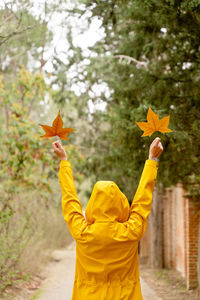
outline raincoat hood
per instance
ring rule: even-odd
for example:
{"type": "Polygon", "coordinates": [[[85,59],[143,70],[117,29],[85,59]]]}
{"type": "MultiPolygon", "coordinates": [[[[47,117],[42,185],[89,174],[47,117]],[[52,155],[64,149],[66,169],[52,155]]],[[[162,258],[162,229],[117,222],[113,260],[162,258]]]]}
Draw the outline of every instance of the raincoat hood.
{"type": "Polygon", "coordinates": [[[111,181],[98,181],[94,187],[85,212],[87,222],[91,224],[91,223],[98,222],[113,221],[124,222],[128,220],[130,211],[130,208],[128,200],[124,194],[123,194],[115,183],[111,181]]]}

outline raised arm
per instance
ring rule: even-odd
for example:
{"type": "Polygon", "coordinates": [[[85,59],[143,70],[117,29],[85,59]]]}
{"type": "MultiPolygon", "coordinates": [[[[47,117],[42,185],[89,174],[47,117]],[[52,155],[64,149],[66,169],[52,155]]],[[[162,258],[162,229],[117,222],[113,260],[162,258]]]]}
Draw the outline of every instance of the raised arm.
{"type": "Polygon", "coordinates": [[[131,210],[129,220],[127,221],[127,225],[129,230],[129,234],[131,239],[140,239],[144,233],[146,226],[146,222],[147,218],[150,213],[151,209],[152,199],[153,192],[156,180],[158,164],[156,160],[157,160],[158,156],[162,153],[163,149],[162,145],[160,141],[160,138],[156,138],[152,143],[150,147],[149,155],[149,159],[145,163],[145,164],[139,184],[131,206],[131,210]]]}
{"type": "Polygon", "coordinates": [[[76,240],[82,239],[82,232],[87,228],[87,223],[83,215],[82,210],[81,204],[78,198],[73,178],[72,173],[71,165],[69,161],[67,161],[67,157],[64,149],[59,142],[54,142],[52,145],[54,152],[59,156],[61,160],[60,164],[59,177],[60,184],[62,192],[62,207],[64,219],[67,223],[71,234],[76,240]]]}

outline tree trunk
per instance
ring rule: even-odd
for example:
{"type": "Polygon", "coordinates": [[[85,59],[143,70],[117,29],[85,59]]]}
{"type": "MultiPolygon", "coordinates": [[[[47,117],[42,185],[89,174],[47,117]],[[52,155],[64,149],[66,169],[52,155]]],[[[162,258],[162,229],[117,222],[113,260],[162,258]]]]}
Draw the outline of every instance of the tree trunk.
{"type": "Polygon", "coordinates": [[[162,215],[163,209],[163,203],[164,191],[162,185],[158,185],[155,189],[153,196],[152,208],[150,216],[150,227],[151,231],[150,250],[150,261],[151,267],[156,268],[162,268],[163,266],[163,213],[162,215]]]}

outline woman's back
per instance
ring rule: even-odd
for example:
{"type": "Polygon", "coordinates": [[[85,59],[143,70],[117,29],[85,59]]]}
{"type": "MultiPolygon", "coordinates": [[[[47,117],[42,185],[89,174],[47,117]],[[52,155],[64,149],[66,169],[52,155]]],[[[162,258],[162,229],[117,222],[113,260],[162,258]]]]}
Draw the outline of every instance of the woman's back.
{"type": "Polygon", "coordinates": [[[86,209],[86,220],[83,215],[81,205],[78,199],[75,188],[70,163],[66,161],[62,161],[60,165],[59,177],[63,195],[62,200],[63,214],[72,235],[76,241],[76,268],[72,300],[129,300],[142,300],[142,297],[139,278],[138,247],[138,243],[144,233],[146,224],[146,219],[151,209],[152,194],[157,173],[157,162],[147,159],[139,185],[130,210],[129,204],[127,199],[114,182],[108,181],[101,181],[96,183],[86,209]]]}
{"type": "Polygon", "coordinates": [[[73,299],[121,299],[134,299],[133,297],[137,287],[137,298],[138,300],[142,299],[139,281],[138,246],[138,241],[134,241],[124,240],[120,232],[123,232],[124,227],[123,223],[113,222],[98,222],[89,226],[87,237],[87,242],[77,242],[76,247],[76,269],[73,299]],[[128,294],[132,298],[127,298],[128,294]]]}
{"type": "Polygon", "coordinates": [[[151,210],[152,195],[156,180],[158,163],[151,157],[158,157],[163,149],[159,138],[156,138],[150,146],[150,159],[146,161],[139,185],[130,209],[127,199],[114,182],[110,181],[101,181],[96,183],[86,209],[86,218],[84,218],[81,205],[77,195],[72,174],[71,165],[66,159],[66,155],[64,150],[58,142],[54,146],[54,150],[60,157],[64,157],[60,164],[59,178],[62,191],[62,206],[64,218],[68,225],[70,231],[76,242],[76,268],[72,300],[142,300],[142,297],[139,278],[138,243],[145,231],[147,218],[151,210]]]}

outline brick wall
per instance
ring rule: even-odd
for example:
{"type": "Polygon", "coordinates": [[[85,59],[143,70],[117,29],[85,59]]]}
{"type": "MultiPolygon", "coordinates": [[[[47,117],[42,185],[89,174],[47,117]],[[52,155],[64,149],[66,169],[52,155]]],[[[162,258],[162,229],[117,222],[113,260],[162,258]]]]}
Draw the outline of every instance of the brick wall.
{"type": "MultiPolygon", "coordinates": [[[[163,213],[162,211],[163,219],[163,264],[165,268],[173,268],[179,271],[186,280],[187,288],[190,289],[197,287],[198,281],[197,267],[198,263],[198,235],[200,215],[200,205],[194,203],[184,197],[184,191],[180,185],[166,190],[166,192],[163,203],[163,213]]],[[[143,261],[150,262],[150,240],[151,236],[150,227],[148,224],[147,230],[141,241],[140,252],[140,256],[143,261]]]]}
{"type": "Polygon", "coordinates": [[[186,274],[187,284],[187,288],[190,289],[197,287],[198,277],[197,271],[198,259],[198,239],[199,219],[199,215],[200,209],[199,205],[196,204],[188,200],[187,201],[187,210],[186,208],[187,216],[186,226],[187,228],[187,241],[186,245],[187,253],[187,260],[186,264],[187,268],[186,274]]]}

